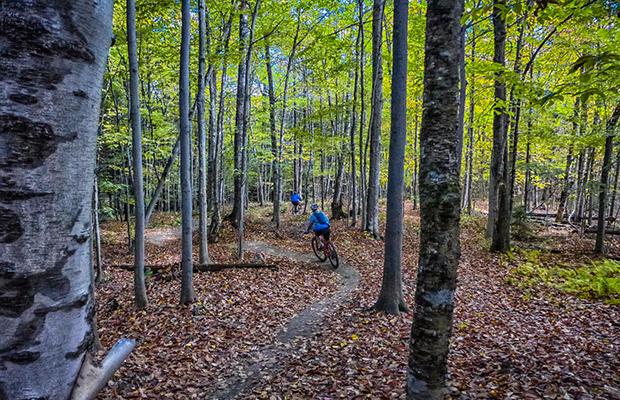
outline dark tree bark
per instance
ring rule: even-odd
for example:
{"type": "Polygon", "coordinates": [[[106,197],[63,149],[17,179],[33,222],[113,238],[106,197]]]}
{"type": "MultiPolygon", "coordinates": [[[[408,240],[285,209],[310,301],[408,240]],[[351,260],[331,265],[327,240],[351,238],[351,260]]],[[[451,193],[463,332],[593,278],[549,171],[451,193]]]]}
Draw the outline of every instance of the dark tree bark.
{"type": "Polygon", "coordinates": [[[614,181],[613,188],[611,192],[611,199],[610,203],[608,216],[612,219],[615,215],[615,207],[617,190],[620,171],[620,148],[616,153],[615,162],[614,181]]]}
{"type": "Polygon", "coordinates": [[[383,102],[383,96],[382,37],[382,32],[385,0],[374,0],[373,6],[372,39],[372,47],[373,51],[372,68],[373,75],[372,84],[371,112],[370,131],[370,145],[369,176],[367,192],[365,230],[371,234],[374,238],[379,238],[378,212],[380,167],[381,155],[381,134],[383,102]]]}
{"type": "Polygon", "coordinates": [[[91,222],[97,127],[104,70],[111,40],[112,2],[38,2],[35,8],[31,1],[2,2],[0,13],[2,24],[0,78],[0,143],[0,266],[0,361],[0,397],[8,399],[44,398],[65,400],[69,398],[76,384],[80,369],[90,364],[89,352],[94,340],[94,299],[92,295],[91,222]]]}
{"type": "Polygon", "coordinates": [[[95,173],[94,181],[93,206],[93,227],[95,251],[96,273],[95,282],[100,283],[103,279],[103,266],[101,244],[101,240],[99,218],[99,198],[98,183],[97,174],[95,173]]]}
{"type": "MultiPolygon", "coordinates": [[[[503,71],[496,72],[495,85],[495,108],[493,122],[493,145],[491,161],[491,172],[489,182],[489,210],[487,228],[487,233],[491,230],[492,242],[491,247],[493,251],[503,252],[508,250],[510,239],[509,188],[507,168],[507,116],[505,108],[506,96],[506,86],[503,76],[503,71]]],[[[493,10],[494,42],[494,62],[503,67],[505,66],[505,53],[506,29],[503,15],[506,5],[505,0],[495,0],[493,10]]]]}
{"type": "Polygon", "coordinates": [[[248,4],[247,0],[241,0],[240,4],[239,25],[239,52],[241,55],[238,66],[237,79],[236,104],[234,142],[234,187],[233,208],[231,214],[227,217],[237,229],[241,213],[241,209],[243,202],[242,182],[243,178],[241,169],[243,160],[243,146],[244,142],[243,131],[245,103],[245,91],[246,75],[248,74],[246,61],[247,51],[249,44],[248,37],[249,33],[248,22],[248,4]]]}
{"type": "Polygon", "coordinates": [[[145,284],[144,269],[145,246],[144,237],[145,224],[143,174],[142,169],[142,137],[140,107],[140,101],[138,92],[139,78],[136,37],[136,7],[135,0],[127,0],[127,21],[128,54],[130,69],[130,115],[132,135],[133,181],[133,186],[135,205],[135,213],[134,264],[134,301],[137,308],[141,309],[147,306],[147,297],[145,284]]]}
{"type": "Polygon", "coordinates": [[[404,161],[407,142],[407,117],[406,113],[407,79],[407,42],[408,0],[395,0],[394,8],[393,53],[393,69],[391,85],[392,90],[391,105],[391,127],[388,172],[387,207],[382,287],[377,301],[374,306],[375,310],[391,314],[397,314],[401,311],[409,311],[403,297],[401,265],[402,259],[403,214],[404,161]]]}
{"type": "MultiPolygon", "coordinates": [[[[205,4],[204,0],[199,0],[198,4],[199,18],[199,55],[197,95],[198,145],[198,156],[199,162],[198,181],[199,185],[198,196],[199,200],[198,204],[199,212],[199,263],[204,265],[209,263],[208,245],[207,200],[207,174],[206,135],[205,120],[204,116],[205,112],[205,89],[206,75],[205,70],[206,58],[206,25],[205,4]]],[[[209,120],[213,120],[212,112],[209,120]]]]}
{"type": "Polygon", "coordinates": [[[181,156],[180,172],[181,192],[182,232],[181,237],[182,241],[181,266],[182,270],[181,291],[181,304],[187,304],[193,302],[195,298],[192,275],[193,271],[192,252],[192,191],[191,168],[191,138],[189,114],[189,79],[190,33],[190,0],[181,0],[182,14],[179,91],[180,132],[181,140],[180,148],[181,156]]]}
{"type": "Polygon", "coordinates": [[[445,390],[449,341],[451,333],[457,270],[460,253],[460,199],[459,174],[456,155],[459,96],[458,68],[460,23],[463,7],[463,0],[430,0],[427,7],[424,83],[424,95],[421,140],[420,190],[421,212],[420,254],[415,299],[415,307],[411,335],[407,382],[407,399],[440,399],[445,390]]]}
{"type": "Polygon", "coordinates": [[[605,145],[605,150],[600,181],[599,184],[599,202],[597,228],[596,242],[594,251],[598,254],[604,253],[605,219],[607,202],[606,199],[608,190],[609,176],[609,172],[611,168],[611,163],[613,148],[613,141],[615,137],[615,128],[619,118],[620,118],[620,104],[617,104],[612,115],[607,122],[606,127],[607,135],[605,145]]]}
{"type": "Polygon", "coordinates": [[[571,167],[573,160],[573,148],[571,144],[568,150],[565,167],[564,174],[562,181],[562,186],[555,219],[557,223],[560,222],[564,219],[564,215],[566,210],[568,197],[570,189],[570,175],[571,167]]]}

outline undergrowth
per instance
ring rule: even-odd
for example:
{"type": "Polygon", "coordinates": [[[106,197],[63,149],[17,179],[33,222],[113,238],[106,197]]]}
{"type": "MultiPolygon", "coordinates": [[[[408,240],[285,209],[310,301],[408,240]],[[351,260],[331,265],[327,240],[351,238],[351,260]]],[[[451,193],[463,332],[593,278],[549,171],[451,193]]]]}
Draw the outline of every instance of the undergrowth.
{"type": "Polygon", "coordinates": [[[620,263],[610,259],[602,259],[578,266],[573,266],[560,264],[556,265],[546,265],[540,261],[541,252],[537,250],[520,250],[518,256],[513,253],[507,256],[507,261],[516,261],[517,257],[522,261],[520,265],[511,270],[506,279],[511,284],[526,289],[539,285],[550,287],[579,297],[604,301],[609,304],[620,305],[620,263]]]}

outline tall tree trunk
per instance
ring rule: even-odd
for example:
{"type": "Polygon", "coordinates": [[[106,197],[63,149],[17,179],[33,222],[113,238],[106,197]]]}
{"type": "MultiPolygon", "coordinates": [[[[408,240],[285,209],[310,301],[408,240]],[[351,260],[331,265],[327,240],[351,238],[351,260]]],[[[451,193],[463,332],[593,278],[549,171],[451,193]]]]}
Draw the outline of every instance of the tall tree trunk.
{"type": "Polygon", "coordinates": [[[463,0],[430,0],[427,9],[424,81],[424,97],[421,139],[420,197],[421,205],[421,225],[419,262],[408,366],[407,399],[440,399],[445,391],[449,342],[451,332],[457,271],[460,254],[460,199],[459,176],[456,154],[457,148],[458,102],[459,88],[458,69],[460,20],[463,10],[463,0]]]}
{"type": "Polygon", "coordinates": [[[3,2],[0,11],[2,26],[2,61],[0,87],[3,99],[0,103],[0,211],[0,294],[0,349],[2,368],[0,383],[0,397],[8,399],[42,398],[66,400],[71,396],[81,367],[89,364],[89,355],[94,337],[94,300],[92,295],[91,222],[96,140],[99,111],[104,70],[111,39],[112,2],[39,2],[35,8],[30,1],[3,2]]]}
{"type": "Polygon", "coordinates": [[[562,181],[562,186],[559,199],[557,212],[555,218],[556,222],[560,222],[564,219],[564,215],[567,207],[567,202],[570,189],[570,173],[571,167],[573,160],[573,148],[572,143],[568,150],[565,167],[564,174],[562,181]]]}
{"type": "Polygon", "coordinates": [[[181,0],[182,14],[179,90],[180,133],[181,139],[180,149],[181,155],[180,169],[182,228],[182,241],[181,264],[182,274],[180,302],[187,305],[195,300],[193,285],[192,234],[192,192],[191,169],[191,140],[189,110],[189,75],[190,41],[190,0],[181,0]]]}
{"type": "MultiPolygon", "coordinates": [[[[516,163],[518,156],[518,151],[519,133],[522,100],[519,98],[515,98],[515,86],[513,85],[510,91],[509,103],[512,111],[512,117],[510,121],[511,130],[510,131],[511,144],[510,153],[508,158],[509,162],[505,168],[508,168],[509,173],[506,181],[508,186],[508,208],[507,212],[508,216],[508,220],[505,224],[506,231],[504,240],[510,245],[510,226],[513,208],[514,193],[516,178],[516,163]]],[[[515,56],[515,60],[513,70],[516,76],[521,73],[521,57],[523,44],[523,40],[526,22],[528,18],[527,7],[526,11],[519,21],[519,33],[516,45],[515,56]]],[[[525,81],[525,74],[521,78],[525,81]]]]}
{"type": "MultiPolygon", "coordinates": [[[[205,112],[205,86],[206,78],[205,67],[206,61],[205,57],[206,47],[206,23],[205,4],[204,0],[199,0],[198,6],[199,10],[199,55],[197,95],[198,141],[199,177],[198,181],[199,185],[198,196],[199,200],[198,204],[199,212],[199,264],[204,265],[209,263],[208,245],[207,200],[207,172],[206,137],[205,120],[204,116],[205,112]]],[[[210,121],[214,120],[211,112],[210,121]]]]}
{"type": "Polygon", "coordinates": [[[222,68],[220,85],[219,102],[217,114],[215,146],[216,149],[214,163],[214,195],[212,209],[213,209],[211,223],[209,230],[211,241],[218,242],[221,223],[221,213],[223,177],[223,157],[224,125],[225,91],[227,71],[227,56],[230,37],[232,29],[232,25],[234,10],[232,10],[224,29],[223,36],[224,38],[222,68]]]}
{"type": "MultiPolygon", "coordinates": [[[[355,142],[355,135],[357,127],[357,109],[358,93],[359,71],[358,67],[356,64],[354,75],[353,101],[351,114],[350,137],[350,148],[351,170],[351,204],[350,208],[352,217],[351,224],[353,227],[357,225],[357,176],[356,165],[355,142]]],[[[356,38],[356,56],[359,57],[360,53],[360,40],[361,32],[358,26],[358,30],[356,38]]]]}
{"type": "MultiPolygon", "coordinates": [[[[252,15],[251,26],[248,33],[245,58],[243,61],[245,64],[245,73],[243,77],[243,85],[242,92],[243,100],[241,114],[241,143],[240,184],[241,202],[238,206],[237,220],[238,236],[238,250],[237,259],[243,260],[244,246],[245,209],[247,202],[247,158],[248,134],[250,111],[250,103],[251,61],[251,57],[253,37],[257,13],[260,4],[260,0],[256,0],[255,6],[252,15]]],[[[245,30],[247,30],[247,18],[245,30]]],[[[240,30],[242,28],[240,23],[240,30]]]]}
{"type": "Polygon", "coordinates": [[[265,61],[268,79],[269,116],[271,145],[271,151],[273,159],[272,163],[273,175],[272,174],[273,192],[272,198],[273,204],[273,220],[276,230],[279,230],[280,226],[280,194],[281,168],[279,156],[278,143],[276,131],[276,126],[275,111],[276,105],[274,84],[271,61],[270,48],[269,44],[265,44],[265,61]]]}
{"type": "Polygon", "coordinates": [[[618,181],[620,170],[620,148],[616,153],[615,167],[614,176],[614,180],[613,189],[611,193],[611,198],[608,216],[613,219],[615,215],[615,207],[616,197],[618,185],[618,181]]]}
{"type": "Polygon", "coordinates": [[[384,14],[385,0],[374,0],[373,6],[372,39],[372,49],[373,53],[372,66],[373,77],[372,82],[371,112],[370,129],[370,145],[369,176],[367,192],[366,209],[366,223],[365,230],[371,234],[374,238],[379,238],[378,212],[380,167],[381,153],[381,136],[383,101],[383,96],[382,37],[382,23],[384,14]]]}
{"type": "Polygon", "coordinates": [[[388,172],[387,207],[382,286],[378,299],[374,306],[375,310],[391,314],[397,314],[401,311],[408,311],[403,295],[401,266],[402,258],[403,208],[404,168],[405,149],[407,144],[407,117],[406,113],[407,81],[407,42],[408,0],[395,0],[394,8],[393,53],[393,71],[391,85],[392,90],[391,103],[391,127],[388,172]]]}
{"type": "MultiPolygon", "coordinates": [[[[468,214],[471,214],[472,208],[472,198],[473,168],[474,146],[474,132],[475,110],[475,102],[474,97],[476,93],[475,90],[475,71],[472,67],[470,88],[469,107],[468,139],[468,143],[466,157],[466,168],[465,185],[463,199],[462,208],[466,208],[468,214]]],[[[472,38],[471,49],[471,65],[473,66],[476,54],[475,50],[476,46],[476,34],[475,25],[473,25],[471,34],[472,38]]]]}
{"type": "Polygon", "coordinates": [[[135,0],[127,0],[127,26],[128,54],[130,69],[130,115],[132,134],[133,180],[133,186],[135,206],[134,258],[134,301],[137,308],[141,309],[147,306],[147,299],[145,283],[144,268],[145,247],[144,238],[145,223],[143,177],[142,170],[142,139],[140,105],[138,90],[139,82],[139,71],[137,55],[136,34],[136,7],[135,0]]]}
{"type": "Polygon", "coordinates": [[[364,0],[357,0],[358,10],[358,28],[360,36],[359,59],[360,83],[360,117],[359,140],[360,177],[360,186],[359,191],[360,215],[361,219],[360,224],[363,230],[365,229],[366,223],[366,164],[364,156],[364,146],[363,137],[366,130],[365,127],[365,104],[365,80],[364,76],[365,60],[364,22],[363,20],[364,10],[364,0]]]}
{"type": "MultiPolygon", "coordinates": [[[[507,116],[505,108],[506,98],[506,86],[503,76],[503,71],[498,71],[495,77],[495,110],[493,120],[493,143],[489,184],[489,207],[487,227],[487,234],[491,233],[492,239],[492,251],[506,251],[509,244],[509,235],[510,215],[505,215],[508,211],[507,199],[509,192],[506,169],[507,169],[506,157],[507,153],[506,120],[507,116]]],[[[493,13],[494,39],[494,63],[505,66],[505,52],[506,30],[504,18],[505,0],[494,0],[493,13]]]]}
{"type": "Polygon", "coordinates": [[[615,108],[611,117],[607,122],[606,127],[607,137],[606,135],[605,150],[599,187],[599,202],[597,228],[596,242],[594,251],[598,254],[604,253],[604,243],[606,215],[606,209],[607,203],[606,199],[608,190],[609,176],[609,172],[611,168],[611,163],[613,148],[613,141],[615,137],[614,130],[620,116],[620,102],[615,108]]]}
{"type": "Polygon", "coordinates": [[[248,13],[247,15],[248,4],[247,0],[241,0],[240,4],[239,25],[239,53],[241,56],[238,66],[237,79],[236,104],[234,142],[234,187],[233,208],[231,214],[227,217],[237,229],[240,217],[243,200],[241,167],[242,167],[244,136],[243,135],[243,127],[245,103],[245,83],[247,72],[247,66],[245,59],[247,55],[248,43],[248,13]]]}
{"type": "Polygon", "coordinates": [[[96,283],[100,283],[103,279],[103,264],[102,257],[100,229],[99,218],[99,197],[98,184],[97,173],[95,173],[94,179],[93,208],[93,232],[95,236],[95,246],[96,252],[95,256],[96,268],[96,283]]]}
{"type": "Polygon", "coordinates": [[[458,137],[457,148],[457,162],[459,166],[459,172],[460,172],[462,157],[464,136],[465,106],[467,91],[467,85],[465,57],[466,47],[466,28],[462,26],[459,38],[460,40],[459,65],[459,104],[458,129],[457,133],[458,137]]]}

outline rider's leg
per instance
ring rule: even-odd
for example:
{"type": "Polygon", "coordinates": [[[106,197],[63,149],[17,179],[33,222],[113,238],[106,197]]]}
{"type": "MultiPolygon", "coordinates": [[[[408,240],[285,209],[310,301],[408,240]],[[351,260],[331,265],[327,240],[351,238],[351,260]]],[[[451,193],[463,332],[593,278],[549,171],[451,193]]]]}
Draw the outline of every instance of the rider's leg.
{"type": "Polygon", "coordinates": [[[319,250],[322,250],[323,248],[323,244],[322,231],[315,231],[315,236],[318,237],[319,250]]]}

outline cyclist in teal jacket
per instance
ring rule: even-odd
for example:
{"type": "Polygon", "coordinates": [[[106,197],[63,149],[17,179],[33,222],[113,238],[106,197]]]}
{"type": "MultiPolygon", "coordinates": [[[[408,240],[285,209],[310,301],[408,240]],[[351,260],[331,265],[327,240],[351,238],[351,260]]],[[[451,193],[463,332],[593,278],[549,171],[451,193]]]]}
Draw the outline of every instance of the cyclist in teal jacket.
{"type": "Polygon", "coordinates": [[[329,243],[330,231],[330,224],[329,219],[323,212],[319,210],[318,204],[312,204],[311,207],[312,213],[309,218],[307,227],[305,233],[309,233],[311,228],[313,230],[316,236],[322,236],[329,243]]]}

